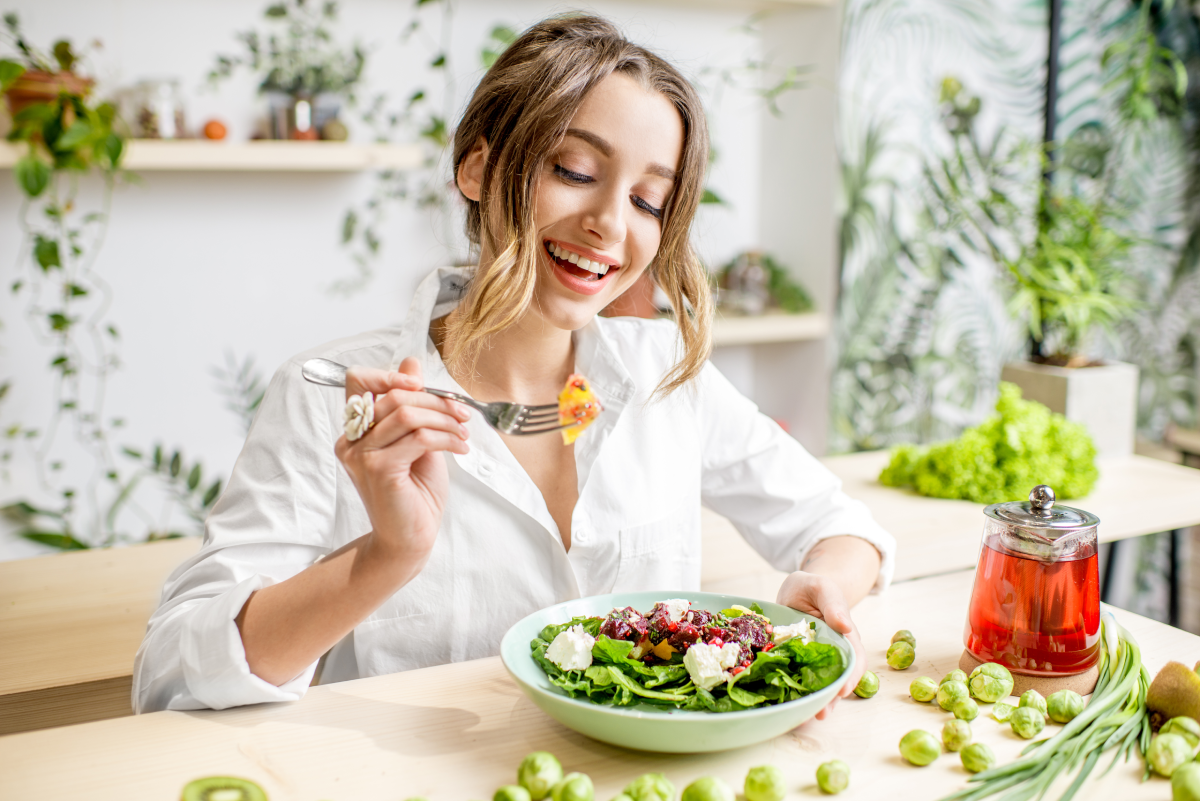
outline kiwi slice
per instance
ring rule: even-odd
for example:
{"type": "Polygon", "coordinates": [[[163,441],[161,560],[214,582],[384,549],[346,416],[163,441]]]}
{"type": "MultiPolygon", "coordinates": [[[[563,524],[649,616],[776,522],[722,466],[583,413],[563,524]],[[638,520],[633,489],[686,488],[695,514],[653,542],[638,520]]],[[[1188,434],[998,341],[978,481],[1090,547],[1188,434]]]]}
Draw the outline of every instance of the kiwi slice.
{"type": "Polygon", "coordinates": [[[1200,675],[1178,662],[1171,661],[1167,663],[1155,677],[1148,690],[1146,698],[1147,707],[1152,711],[1161,713],[1168,718],[1184,716],[1200,719],[1200,675]]]}
{"type": "Polygon", "coordinates": [[[249,780],[233,777],[207,777],[191,781],[183,788],[181,801],[267,801],[267,796],[260,786],[249,780]]]}

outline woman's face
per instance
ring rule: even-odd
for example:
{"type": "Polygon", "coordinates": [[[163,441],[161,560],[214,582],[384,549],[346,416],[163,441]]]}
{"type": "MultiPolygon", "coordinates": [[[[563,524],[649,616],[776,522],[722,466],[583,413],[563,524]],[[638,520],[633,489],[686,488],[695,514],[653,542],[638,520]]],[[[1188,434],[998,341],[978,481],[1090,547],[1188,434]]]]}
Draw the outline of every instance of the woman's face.
{"type": "Polygon", "coordinates": [[[577,331],[640,277],[657,253],[661,237],[663,210],[674,189],[674,175],[680,168],[683,145],[683,125],[677,110],[663,95],[645,89],[626,75],[614,72],[589,91],[570,124],[563,142],[547,161],[535,184],[535,218],[542,248],[533,312],[556,328],[577,331]]]}

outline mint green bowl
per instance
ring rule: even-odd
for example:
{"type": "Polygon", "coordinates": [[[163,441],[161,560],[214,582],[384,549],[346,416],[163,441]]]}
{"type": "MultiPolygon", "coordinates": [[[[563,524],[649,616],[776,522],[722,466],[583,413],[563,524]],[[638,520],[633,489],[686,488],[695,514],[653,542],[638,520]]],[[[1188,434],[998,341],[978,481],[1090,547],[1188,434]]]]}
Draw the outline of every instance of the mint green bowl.
{"type": "Polygon", "coordinates": [[[501,658],[508,672],[538,707],[566,727],[606,743],[636,750],[677,753],[713,752],[741,747],[772,739],[806,722],[833,699],[855,666],[855,652],[846,639],[819,620],[793,609],[775,604],[757,601],[774,624],[792,624],[802,621],[816,621],[817,641],[837,646],[847,661],[847,670],[829,686],[802,699],[744,711],[717,713],[664,709],[647,705],[628,707],[603,706],[584,699],[572,699],[552,684],[531,655],[530,643],[546,625],[563,623],[576,616],[604,616],[614,608],[631,607],[646,614],[656,602],[671,598],[688,599],[694,607],[716,612],[736,604],[749,606],[755,599],[711,593],[666,591],[621,593],[571,600],[533,613],[509,628],[501,642],[501,658]]]}

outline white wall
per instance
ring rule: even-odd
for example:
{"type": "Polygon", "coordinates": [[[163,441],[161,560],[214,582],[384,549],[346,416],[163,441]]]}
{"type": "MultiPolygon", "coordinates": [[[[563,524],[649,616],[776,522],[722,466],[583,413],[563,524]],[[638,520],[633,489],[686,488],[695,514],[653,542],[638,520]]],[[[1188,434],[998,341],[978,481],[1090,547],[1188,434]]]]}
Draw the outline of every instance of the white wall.
{"type": "MultiPolygon", "coordinates": [[[[326,340],[401,320],[419,278],[450,256],[447,239],[425,212],[404,205],[390,213],[378,275],[368,290],[347,299],[330,294],[328,284],[354,271],[338,244],[339,222],[347,205],[365,198],[373,178],[368,174],[154,173],[116,191],[108,237],[96,266],[115,291],[109,318],[121,329],[123,367],[112,377],[105,414],[129,420],[117,443],[144,448],[156,441],[202,459],[207,471],[228,475],[244,436],[239,420],[224,408],[210,371],[228,352],[253,358],[268,373],[290,354],[326,340]]],[[[211,92],[203,81],[216,53],[234,51],[233,32],[259,26],[262,4],[227,0],[17,0],[5,6],[19,14],[29,39],[47,48],[56,38],[104,42],[89,61],[101,95],[146,77],[179,77],[187,97],[189,126],[216,115],[227,121],[232,139],[247,139],[261,110],[251,77],[243,75],[211,92]]],[[[759,101],[727,88],[709,109],[718,157],[710,184],[733,203],[730,209],[704,209],[695,238],[705,257],[714,265],[759,242],[761,113],[759,101]]],[[[706,66],[733,65],[761,55],[761,38],[739,31],[745,11],[690,10],[669,4],[606,2],[593,7],[618,22],[633,40],[654,47],[694,76],[706,66]]],[[[349,0],[342,4],[342,39],[359,38],[375,48],[368,70],[369,85],[403,99],[418,85],[436,89],[439,81],[424,68],[431,51],[416,43],[401,47],[399,37],[414,4],[397,0],[349,0]]],[[[0,378],[10,378],[15,386],[0,408],[0,422],[42,426],[48,415],[48,364],[52,352],[34,340],[22,315],[22,297],[0,292],[0,378]]],[[[535,2],[463,2],[456,3],[451,54],[457,92],[449,106],[459,109],[479,76],[478,47],[494,24],[505,23],[519,29],[566,5],[535,2]]],[[[26,265],[17,263],[19,195],[8,171],[0,173],[0,250],[6,287],[26,265]]],[[[39,495],[28,461],[18,454],[7,483],[0,483],[0,502],[39,495]]],[[[47,550],[8,535],[0,538],[0,559],[27,556],[47,550]]],[[[436,34],[439,17],[427,14],[428,29],[436,34]]]]}

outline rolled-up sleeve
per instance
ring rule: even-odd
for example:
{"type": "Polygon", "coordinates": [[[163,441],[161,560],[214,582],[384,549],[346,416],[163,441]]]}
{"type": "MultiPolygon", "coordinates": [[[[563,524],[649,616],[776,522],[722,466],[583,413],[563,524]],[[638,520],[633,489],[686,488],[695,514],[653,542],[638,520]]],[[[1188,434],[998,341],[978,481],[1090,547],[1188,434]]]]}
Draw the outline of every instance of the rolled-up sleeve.
{"type": "Polygon", "coordinates": [[[777,569],[789,572],[797,570],[810,550],[821,540],[844,535],[856,536],[874,545],[881,555],[881,563],[872,592],[880,592],[890,583],[894,569],[895,538],[875,521],[866,506],[842,493],[840,480],[729,383],[710,363],[699,376],[696,396],[703,449],[702,500],[705,506],[728,518],[750,545],[777,569]]]}
{"type": "Polygon", "coordinates": [[[224,708],[262,702],[296,700],[304,694],[316,667],[316,662],[279,688],[251,674],[235,619],[252,592],[294,576],[336,546],[334,527],[339,465],[332,450],[336,437],[330,419],[331,399],[324,390],[300,380],[299,364],[292,360],[281,367],[271,381],[227,485],[205,523],[205,541],[199,553],[175,570],[164,587],[159,607],[152,616],[134,664],[132,703],[136,713],[170,709],[224,708]]]}

